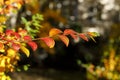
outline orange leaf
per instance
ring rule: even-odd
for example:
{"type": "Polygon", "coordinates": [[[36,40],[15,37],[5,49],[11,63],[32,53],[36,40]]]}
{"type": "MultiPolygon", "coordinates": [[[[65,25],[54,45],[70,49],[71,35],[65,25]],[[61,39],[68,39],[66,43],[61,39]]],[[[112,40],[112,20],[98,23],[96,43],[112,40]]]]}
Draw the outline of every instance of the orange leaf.
{"type": "Polygon", "coordinates": [[[29,43],[28,41],[28,45],[33,49],[34,52],[37,48],[37,44],[35,42],[31,41],[29,43]]]}
{"type": "Polygon", "coordinates": [[[69,41],[68,37],[67,37],[64,35],[59,35],[59,37],[67,47],[69,45],[69,41]]]}
{"type": "Polygon", "coordinates": [[[49,32],[49,36],[52,37],[61,33],[62,33],[62,31],[56,28],[52,28],[49,32]]]}
{"type": "Polygon", "coordinates": [[[1,41],[0,44],[0,52],[4,52],[5,50],[4,49],[4,45],[1,41]]]}
{"type": "Polygon", "coordinates": [[[46,38],[40,38],[40,40],[44,41],[46,45],[50,48],[53,48],[55,44],[55,42],[52,38],[48,37],[44,37],[46,38]]]}
{"type": "Polygon", "coordinates": [[[71,29],[67,29],[63,31],[65,32],[62,34],[67,35],[75,34],[77,33],[73,30],[71,29]]]}
{"type": "Polygon", "coordinates": [[[27,35],[27,31],[25,30],[20,28],[18,31],[18,35],[19,33],[22,37],[23,36],[27,35]]]}
{"type": "Polygon", "coordinates": [[[74,40],[78,41],[79,39],[79,37],[78,36],[74,34],[70,34],[70,35],[74,40]]]}
{"type": "Polygon", "coordinates": [[[81,33],[79,34],[80,38],[81,38],[86,41],[88,41],[88,39],[85,34],[81,33]]]}
{"type": "Polygon", "coordinates": [[[76,34],[78,33],[71,29],[66,29],[63,34],[64,35],[70,35],[74,40],[78,41],[78,37],[79,38],[76,34]]]}

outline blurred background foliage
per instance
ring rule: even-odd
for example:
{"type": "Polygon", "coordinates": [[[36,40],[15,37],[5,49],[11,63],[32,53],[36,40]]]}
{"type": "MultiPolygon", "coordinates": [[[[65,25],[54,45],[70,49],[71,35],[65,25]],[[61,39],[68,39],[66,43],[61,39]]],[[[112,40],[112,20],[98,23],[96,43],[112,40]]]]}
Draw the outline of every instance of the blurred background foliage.
{"type": "MultiPolygon", "coordinates": [[[[74,75],[77,75],[82,76],[81,78],[77,76],[73,79],[76,80],[96,80],[101,79],[105,80],[108,79],[112,80],[116,80],[120,79],[120,30],[119,32],[120,24],[120,1],[118,0],[27,0],[28,2],[27,4],[23,5],[21,9],[18,13],[11,16],[10,21],[12,23],[8,23],[8,26],[12,26],[13,28],[24,27],[25,27],[22,23],[21,18],[19,17],[23,17],[27,19],[28,21],[31,20],[33,14],[39,13],[43,15],[44,20],[40,21],[41,25],[39,32],[35,37],[43,37],[47,36],[50,29],[54,27],[56,27],[62,30],[67,29],[65,28],[70,28],[78,32],[89,32],[87,31],[94,32],[92,31],[100,33],[100,37],[95,38],[96,42],[96,43],[91,40],[90,39],[88,43],[82,40],[78,40],[81,42],[76,42],[71,39],[70,41],[70,45],[67,47],[57,39],[56,45],[55,47],[51,49],[47,47],[44,43],[39,42],[39,49],[35,52],[30,52],[36,54],[31,54],[31,58],[22,58],[23,60],[19,63],[20,65],[30,63],[32,68],[40,68],[38,69],[48,68],[58,70],[69,71],[73,70],[71,71],[81,72],[74,75]]],[[[71,79],[63,78],[59,78],[62,80],[71,80],[72,78],[71,79]]],[[[64,74],[62,77],[68,76],[64,74]]],[[[58,80],[60,79],[56,79],[54,80],[58,80]]]]}

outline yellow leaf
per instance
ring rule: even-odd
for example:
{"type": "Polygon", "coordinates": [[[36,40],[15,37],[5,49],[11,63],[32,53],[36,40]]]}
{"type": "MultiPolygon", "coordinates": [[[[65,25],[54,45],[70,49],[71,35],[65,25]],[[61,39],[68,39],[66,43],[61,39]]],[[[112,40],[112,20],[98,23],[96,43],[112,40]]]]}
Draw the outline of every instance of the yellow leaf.
{"type": "Polygon", "coordinates": [[[1,25],[0,27],[0,33],[4,32],[3,31],[3,27],[1,25]]]}
{"type": "Polygon", "coordinates": [[[5,59],[2,59],[0,63],[0,67],[3,66],[1,67],[5,67],[5,59]]]}
{"type": "Polygon", "coordinates": [[[13,0],[4,0],[4,4],[7,5],[11,5],[12,1],[13,0]]]}
{"type": "Polygon", "coordinates": [[[19,2],[17,5],[18,10],[19,9],[21,8],[21,4],[19,2]]]}
{"type": "Polygon", "coordinates": [[[25,53],[28,58],[30,54],[30,53],[28,49],[26,47],[22,46],[21,45],[21,50],[25,53]]]}
{"type": "Polygon", "coordinates": [[[4,1],[2,0],[0,0],[0,5],[4,3],[4,1]]]}
{"type": "Polygon", "coordinates": [[[6,17],[4,16],[0,16],[0,23],[2,23],[6,21],[6,17]]]}
{"type": "Polygon", "coordinates": [[[15,57],[16,55],[16,51],[13,49],[11,48],[7,50],[7,56],[11,57],[15,57]]]}
{"type": "Polygon", "coordinates": [[[11,59],[9,58],[8,57],[6,61],[8,65],[9,64],[10,64],[11,59]]]}
{"type": "Polygon", "coordinates": [[[7,80],[11,80],[10,76],[7,76],[6,78],[7,80]]]}
{"type": "Polygon", "coordinates": [[[2,80],[6,80],[6,76],[4,74],[1,79],[2,80]]]}
{"type": "Polygon", "coordinates": [[[49,36],[52,37],[58,34],[62,33],[62,31],[56,28],[52,28],[49,32],[49,36]]]}
{"type": "Polygon", "coordinates": [[[97,37],[101,35],[100,34],[96,32],[87,32],[88,35],[93,37],[97,37]]]}

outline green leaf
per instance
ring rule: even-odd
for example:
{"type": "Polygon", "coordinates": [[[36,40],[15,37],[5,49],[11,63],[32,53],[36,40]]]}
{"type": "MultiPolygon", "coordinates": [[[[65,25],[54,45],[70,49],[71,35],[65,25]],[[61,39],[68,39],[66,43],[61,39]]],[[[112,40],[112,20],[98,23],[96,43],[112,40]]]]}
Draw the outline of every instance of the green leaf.
{"type": "Polygon", "coordinates": [[[21,19],[24,24],[28,22],[27,21],[24,17],[21,17],[21,19]]]}
{"type": "Polygon", "coordinates": [[[94,38],[95,37],[101,36],[100,35],[100,34],[96,32],[87,32],[87,33],[94,42],[96,42],[94,38]]]}
{"type": "Polygon", "coordinates": [[[89,37],[96,43],[95,39],[91,36],[89,37]]]}
{"type": "Polygon", "coordinates": [[[26,72],[28,70],[30,65],[28,64],[29,65],[24,65],[23,68],[26,72]]]}
{"type": "Polygon", "coordinates": [[[97,37],[101,35],[100,34],[96,32],[87,32],[88,35],[93,37],[97,37]]]}
{"type": "Polygon", "coordinates": [[[17,71],[20,72],[22,70],[19,68],[17,68],[17,71]]]}
{"type": "Polygon", "coordinates": [[[40,26],[41,25],[37,23],[33,23],[34,26],[38,29],[40,26]]]}

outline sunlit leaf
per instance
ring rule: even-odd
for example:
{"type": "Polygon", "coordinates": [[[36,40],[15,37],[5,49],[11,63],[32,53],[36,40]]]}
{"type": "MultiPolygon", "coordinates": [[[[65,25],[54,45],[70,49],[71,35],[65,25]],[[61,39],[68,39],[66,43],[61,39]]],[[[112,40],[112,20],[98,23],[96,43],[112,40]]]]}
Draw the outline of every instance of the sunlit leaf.
{"type": "Polygon", "coordinates": [[[69,40],[67,36],[63,35],[59,35],[59,37],[66,46],[70,45],[69,44],[69,40]]]}
{"type": "Polygon", "coordinates": [[[7,50],[7,56],[11,57],[15,57],[16,55],[16,51],[13,49],[11,48],[7,50]]]}
{"type": "Polygon", "coordinates": [[[34,52],[37,48],[37,44],[35,42],[31,41],[27,43],[33,50],[34,52]]]}
{"type": "Polygon", "coordinates": [[[18,3],[23,4],[25,2],[22,0],[17,0],[18,3]]]}
{"type": "Polygon", "coordinates": [[[25,53],[28,58],[30,54],[30,53],[28,49],[26,47],[22,46],[21,45],[21,50],[25,53]]]}
{"type": "Polygon", "coordinates": [[[19,3],[16,4],[18,5],[13,7],[17,7],[15,8],[20,9],[21,8],[21,4],[19,3]]]}
{"type": "Polygon", "coordinates": [[[0,66],[3,67],[5,67],[5,59],[3,58],[0,62],[0,66]]]}
{"type": "Polygon", "coordinates": [[[100,34],[96,32],[87,32],[88,35],[93,37],[97,37],[101,35],[100,34]]]}
{"type": "Polygon", "coordinates": [[[11,0],[4,0],[4,4],[6,5],[10,5],[11,4],[11,0]]]}
{"type": "Polygon", "coordinates": [[[62,33],[62,31],[56,28],[52,28],[49,32],[49,36],[52,37],[55,35],[62,33]]]}
{"type": "Polygon", "coordinates": [[[55,42],[52,38],[48,37],[44,37],[46,38],[40,38],[40,40],[44,41],[47,46],[51,48],[53,48],[55,44],[55,42]]]}
{"type": "Polygon", "coordinates": [[[98,34],[100,33],[94,32],[87,32],[87,33],[94,42],[96,42],[94,38],[95,37],[101,36],[98,34]]]}
{"type": "Polygon", "coordinates": [[[9,58],[7,58],[6,63],[9,64],[10,64],[11,59],[9,58]]]}
{"type": "Polygon", "coordinates": [[[19,33],[22,37],[23,36],[27,35],[27,31],[25,30],[20,28],[18,31],[18,35],[19,33]]]}
{"type": "Polygon", "coordinates": [[[0,4],[3,4],[5,2],[2,0],[0,0],[0,4]]]}
{"type": "Polygon", "coordinates": [[[84,39],[82,40],[88,41],[88,39],[84,33],[79,33],[81,34],[78,34],[80,38],[84,39]]]}
{"type": "Polygon", "coordinates": [[[6,21],[6,17],[4,16],[0,16],[0,23],[2,23],[6,21]]]}

